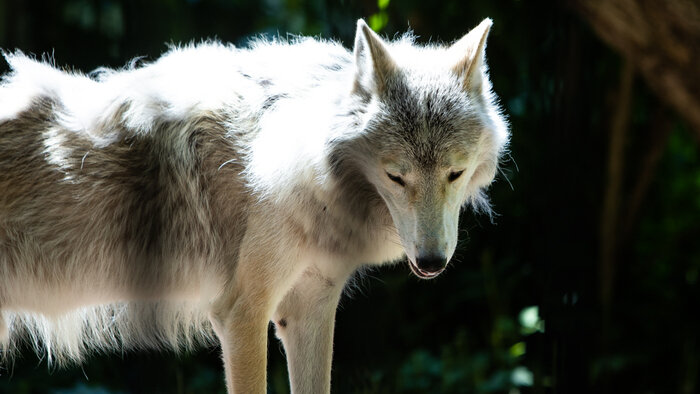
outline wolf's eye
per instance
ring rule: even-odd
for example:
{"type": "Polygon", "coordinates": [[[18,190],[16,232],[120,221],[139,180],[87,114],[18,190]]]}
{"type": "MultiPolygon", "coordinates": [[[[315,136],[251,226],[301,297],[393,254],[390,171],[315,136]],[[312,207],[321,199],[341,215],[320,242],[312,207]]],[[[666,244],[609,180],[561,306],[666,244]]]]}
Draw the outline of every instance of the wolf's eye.
{"type": "Polygon", "coordinates": [[[405,187],[405,183],[403,180],[400,176],[393,175],[387,172],[386,174],[390,180],[398,184],[403,187],[404,185],[405,187]]]}
{"type": "Polygon", "coordinates": [[[463,174],[464,170],[459,170],[461,171],[452,171],[448,176],[448,180],[449,182],[453,182],[456,180],[463,174]]]}

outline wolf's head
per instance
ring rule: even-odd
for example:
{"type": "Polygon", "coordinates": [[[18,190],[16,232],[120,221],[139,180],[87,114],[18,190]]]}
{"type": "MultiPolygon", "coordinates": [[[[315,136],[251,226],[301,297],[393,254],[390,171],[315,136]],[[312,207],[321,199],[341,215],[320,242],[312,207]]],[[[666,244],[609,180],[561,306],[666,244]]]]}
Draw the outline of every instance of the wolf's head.
{"type": "Polygon", "coordinates": [[[356,74],[352,93],[357,101],[361,133],[353,139],[356,151],[362,152],[361,169],[386,203],[398,231],[413,273],[422,278],[434,278],[445,268],[456,249],[460,208],[469,203],[479,209],[488,209],[488,203],[483,192],[495,176],[499,158],[508,140],[507,127],[494,100],[484,58],[485,43],[492,22],[488,18],[450,47],[414,45],[409,36],[388,44],[372,31],[362,20],[358,21],[354,50],[356,74]]]}

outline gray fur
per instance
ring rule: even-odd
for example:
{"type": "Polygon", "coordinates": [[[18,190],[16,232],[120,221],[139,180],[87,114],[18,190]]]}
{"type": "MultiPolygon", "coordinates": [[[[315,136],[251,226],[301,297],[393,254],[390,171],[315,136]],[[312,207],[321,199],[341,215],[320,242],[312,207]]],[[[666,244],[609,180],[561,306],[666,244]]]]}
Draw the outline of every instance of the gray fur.
{"type": "Polygon", "coordinates": [[[246,321],[275,319],[288,354],[294,391],[327,391],[330,373],[330,343],[335,306],[347,279],[360,266],[401,260],[405,249],[415,265],[415,256],[432,247],[449,249],[436,232],[443,231],[435,209],[449,205],[452,216],[465,203],[481,202],[507,140],[507,130],[491,92],[484,66],[482,71],[483,44],[490,22],[480,25],[470,59],[454,58],[443,46],[417,47],[408,34],[396,42],[384,42],[361,22],[353,54],[335,43],[302,38],[292,41],[255,41],[249,50],[209,43],[174,49],[153,64],[113,71],[106,68],[87,76],[67,74],[18,54],[7,56],[12,69],[0,85],[0,330],[5,329],[3,355],[9,356],[20,341],[29,340],[38,352],[47,352],[50,361],[79,360],[91,348],[189,347],[218,337],[222,345],[229,391],[256,392],[264,381],[264,360],[258,347],[242,345],[232,339],[254,334],[246,321]],[[404,194],[387,180],[383,163],[401,164],[409,185],[404,194]],[[453,187],[441,180],[445,171],[460,164],[469,177],[453,187]],[[418,233],[404,233],[402,212],[417,210],[418,233]],[[445,60],[431,68],[410,59],[434,57],[445,60]],[[314,355],[304,343],[323,340],[314,355]],[[327,366],[314,371],[302,366],[314,362],[327,366]],[[263,374],[249,366],[263,362],[263,374]],[[468,62],[451,72],[452,62],[468,62]],[[470,81],[483,78],[476,88],[470,81]]]}

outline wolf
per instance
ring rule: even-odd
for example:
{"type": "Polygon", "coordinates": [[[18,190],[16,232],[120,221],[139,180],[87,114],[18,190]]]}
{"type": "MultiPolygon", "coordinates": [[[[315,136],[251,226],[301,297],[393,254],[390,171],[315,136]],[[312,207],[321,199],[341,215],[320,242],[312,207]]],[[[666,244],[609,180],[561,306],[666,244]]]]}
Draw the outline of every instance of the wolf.
{"type": "Polygon", "coordinates": [[[392,41],[383,39],[359,19],[352,52],[333,41],[308,38],[255,40],[245,49],[212,41],[175,47],[151,64],[127,66],[121,70],[99,69],[89,74],[59,70],[47,61],[36,61],[18,52],[4,54],[11,68],[0,84],[0,307],[3,357],[8,358],[26,341],[55,364],[82,360],[91,350],[142,348],[187,348],[203,343],[220,343],[228,393],[265,393],[267,326],[272,321],[286,354],[293,393],[329,393],[335,311],[347,282],[361,267],[404,261],[417,277],[430,280],[442,273],[455,251],[461,207],[489,210],[486,191],[493,180],[510,135],[490,83],[485,60],[486,39],[492,23],[488,18],[452,45],[418,45],[410,33],[392,41]]]}

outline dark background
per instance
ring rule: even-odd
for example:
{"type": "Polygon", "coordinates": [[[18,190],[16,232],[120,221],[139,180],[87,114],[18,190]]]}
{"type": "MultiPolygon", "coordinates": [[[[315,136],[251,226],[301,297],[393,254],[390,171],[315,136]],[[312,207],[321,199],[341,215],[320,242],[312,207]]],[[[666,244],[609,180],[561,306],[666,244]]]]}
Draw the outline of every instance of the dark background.
{"type": "MultiPolygon", "coordinates": [[[[333,375],[333,393],[694,393],[700,391],[700,288],[700,161],[698,132],[659,99],[626,59],[605,44],[571,3],[535,1],[429,1],[173,0],[144,1],[88,0],[37,1],[0,0],[0,48],[34,54],[51,54],[59,66],[88,71],[100,66],[120,67],[138,55],[152,61],[167,49],[166,43],[190,42],[213,37],[242,46],[252,35],[292,33],[336,38],[351,46],[357,17],[365,17],[373,28],[390,37],[411,27],[423,42],[456,40],[487,16],[495,21],[486,50],[493,84],[511,124],[513,143],[490,193],[496,214],[493,224],[488,217],[464,213],[456,264],[434,281],[419,281],[402,265],[377,269],[359,279],[351,296],[343,297],[337,319],[333,375]]],[[[0,393],[182,393],[225,392],[223,374],[217,348],[181,355],[157,352],[95,355],[83,365],[60,370],[28,353],[0,369],[0,393]]],[[[289,392],[282,346],[272,338],[269,347],[269,392],[289,392]]],[[[0,60],[0,72],[8,67],[0,60]]]]}

